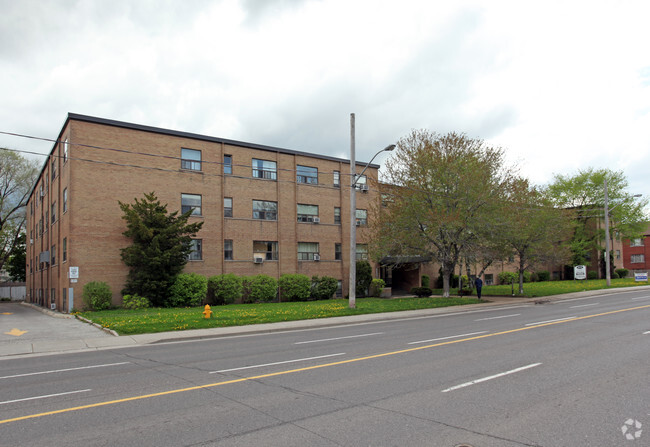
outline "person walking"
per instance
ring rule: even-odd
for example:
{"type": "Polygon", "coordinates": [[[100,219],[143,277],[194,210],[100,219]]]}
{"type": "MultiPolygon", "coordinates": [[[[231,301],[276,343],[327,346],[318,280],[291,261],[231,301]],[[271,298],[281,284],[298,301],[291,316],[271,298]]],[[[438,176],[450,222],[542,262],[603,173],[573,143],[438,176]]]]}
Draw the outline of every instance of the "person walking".
{"type": "Polygon", "coordinates": [[[477,277],[475,280],[475,284],[477,293],[477,296],[480,301],[481,298],[482,289],[483,281],[479,278],[481,277],[477,277]]]}

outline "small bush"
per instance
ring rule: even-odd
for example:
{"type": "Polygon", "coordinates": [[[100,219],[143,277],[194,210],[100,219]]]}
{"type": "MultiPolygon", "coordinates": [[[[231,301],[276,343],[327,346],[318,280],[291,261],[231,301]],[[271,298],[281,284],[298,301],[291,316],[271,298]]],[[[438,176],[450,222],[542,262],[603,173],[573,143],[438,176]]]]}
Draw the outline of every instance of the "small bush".
{"type": "Polygon", "coordinates": [[[629,270],[625,268],[618,268],[620,269],[616,269],[615,271],[618,275],[621,278],[625,278],[628,276],[629,272],[629,270]]]}
{"type": "Polygon", "coordinates": [[[587,278],[591,280],[592,279],[598,279],[598,275],[597,271],[595,271],[591,270],[593,271],[588,271],[587,276],[587,278]]]}
{"type": "Polygon", "coordinates": [[[518,274],[514,272],[509,272],[505,271],[498,274],[498,278],[499,284],[510,284],[518,281],[518,274]]]}
{"type": "Polygon", "coordinates": [[[331,299],[336,292],[338,286],[338,282],[334,277],[324,276],[320,278],[317,276],[312,276],[311,293],[311,299],[318,300],[322,300],[331,299]]]}
{"type": "Polygon", "coordinates": [[[82,298],[86,308],[97,311],[110,308],[112,303],[112,294],[110,288],[106,282],[93,281],[88,283],[83,287],[82,298]]]}
{"type": "Polygon", "coordinates": [[[124,295],[123,300],[122,307],[126,309],[131,309],[131,310],[148,308],[151,307],[151,303],[146,297],[142,297],[134,294],[135,295],[124,295]]]}
{"type": "Polygon", "coordinates": [[[370,296],[373,297],[380,297],[381,293],[385,286],[385,281],[381,279],[376,278],[372,280],[370,287],[370,296]]]}
{"type": "Polygon", "coordinates": [[[549,281],[550,279],[550,272],[548,271],[540,271],[538,272],[537,273],[538,281],[549,281]]]}
{"type": "Polygon", "coordinates": [[[276,279],[264,274],[260,274],[244,278],[243,282],[244,288],[244,300],[247,302],[270,302],[276,299],[278,290],[278,283],[276,279]]]}
{"type": "Polygon", "coordinates": [[[193,307],[201,305],[206,298],[207,290],[207,278],[201,275],[194,273],[181,273],[176,278],[169,291],[169,295],[165,302],[166,307],[193,307]]]}
{"type": "Polygon", "coordinates": [[[217,305],[231,304],[242,298],[243,292],[243,279],[235,274],[230,273],[210,277],[208,280],[207,297],[207,301],[212,304],[217,305]]]}
{"type": "Polygon", "coordinates": [[[619,274],[615,271],[611,274],[611,279],[617,279],[619,278],[619,274]]]}
{"type": "Polygon", "coordinates": [[[311,281],[308,276],[301,274],[284,274],[279,277],[278,285],[281,301],[305,301],[310,298],[311,290],[311,281]]]}
{"type": "Polygon", "coordinates": [[[430,279],[428,275],[422,275],[421,282],[421,286],[424,287],[429,287],[430,285],[430,279]]]}
{"type": "Polygon", "coordinates": [[[432,289],[427,287],[415,287],[411,289],[411,293],[421,298],[424,297],[428,297],[432,295],[432,289]]]}
{"type": "MultiPolygon", "coordinates": [[[[531,282],[532,278],[532,276],[531,272],[525,271],[524,270],[523,277],[523,282],[526,283],[531,282]]],[[[518,273],[517,272],[517,282],[519,278],[518,273]]]]}

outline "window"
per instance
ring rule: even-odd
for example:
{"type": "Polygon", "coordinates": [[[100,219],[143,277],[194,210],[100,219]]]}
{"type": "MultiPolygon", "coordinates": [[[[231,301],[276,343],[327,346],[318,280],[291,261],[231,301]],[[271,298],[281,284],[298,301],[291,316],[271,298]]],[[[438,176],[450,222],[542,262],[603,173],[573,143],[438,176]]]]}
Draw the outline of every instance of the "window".
{"type": "Polygon", "coordinates": [[[319,212],[317,205],[313,205],[297,204],[297,222],[313,222],[314,218],[318,218],[319,212]]]}
{"type": "Polygon", "coordinates": [[[643,240],[640,238],[635,238],[630,241],[630,246],[633,247],[638,247],[643,246],[643,240]]]}
{"type": "Polygon", "coordinates": [[[202,239],[192,239],[190,244],[191,250],[188,256],[188,260],[193,261],[202,260],[202,239]]]}
{"type": "Polygon", "coordinates": [[[201,171],[201,151],[197,150],[182,148],[181,151],[181,169],[201,171]]]}
{"type": "Polygon", "coordinates": [[[340,188],[340,171],[334,171],[333,176],[333,186],[338,188],[339,186],[340,188]]]}
{"type": "Polygon", "coordinates": [[[233,241],[231,240],[224,240],[224,259],[227,260],[233,260],[233,241]]]}
{"type": "Polygon", "coordinates": [[[341,208],[339,207],[335,207],[334,210],[334,223],[337,224],[341,224],[341,208]]]}
{"type": "Polygon", "coordinates": [[[340,243],[336,243],[335,246],[335,260],[342,260],[342,246],[340,243]]]}
{"type": "Polygon", "coordinates": [[[357,225],[367,225],[367,210],[361,209],[356,209],[356,219],[357,225]]]}
{"type": "Polygon", "coordinates": [[[253,200],[253,219],[268,220],[277,220],[277,202],[267,201],[263,201],[253,200]]]}
{"type": "Polygon", "coordinates": [[[620,250],[616,250],[615,259],[620,260],[621,256],[621,252],[620,250]]]}
{"type": "Polygon", "coordinates": [[[68,195],[67,188],[64,188],[63,191],[63,208],[62,212],[65,213],[67,210],[68,195]]]}
{"type": "Polygon", "coordinates": [[[297,183],[315,184],[319,183],[318,182],[318,169],[314,167],[309,167],[305,166],[297,165],[297,183]]]}
{"type": "Polygon", "coordinates": [[[314,255],[317,255],[319,252],[319,243],[303,242],[298,242],[298,261],[305,261],[314,260],[314,255]]]}
{"type": "Polygon", "coordinates": [[[223,165],[223,173],[229,175],[233,174],[232,173],[232,156],[230,155],[224,155],[223,160],[224,160],[223,165]]]}
{"type": "Polygon", "coordinates": [[[224,217],[233,217],[232,198],[230,198],[226,197],[225,199],[224,197],[224,217]]]}
{"type": "Polygon", "coordinates": [[[357,244],[356,247],[356,259],[357,261],[362,260],[368,260],[368,245],[366,244],[357,244]]]}
{"type": "Polygon", "coordinates": [[[68,156],[68,145],[69,147],[68,140],[69,142],[68,138],[66,138],[63,143],[63,162],[64,164],[67,162],[68,156]]]}
{"type": "Polygon", "coordinates": [[[381,195],[381,203],[382,207],[386,207],[390,204],[394,203],[394,198],[391,194],[383,193],[381,195]]]}
{"type": "Polygon", "coordinates": [[[49,211],[46,211],[45,213],[45,217],[44,224],[45,224],[44,228],[44,232],[47,232],[47,230],[49,222],[49,211]]]}
{"type": "Polygon", "coordinates": [[[53,159],[51,163],[51,177],[53,181],[56,177],[56,159],[53,159]]]}
{"type": "Polygon", "coordinates": [[[276,162],[256,159],[252,159],[252,167],[253,169],[252,174],[254,178],[268,179],[273,180],[277,180],[277,175],[276,162]]]}
{"type": "Polygon", "coordinates": [[[485,281],[484,282],[486,286],[489,285],[493,285],[494,283],[493,274],[485,274],[484,277],[485,281]]]}
{"type": "Polygon", "coordinates": [[[53,202],[51,208],[51,222],[53,225],[56,221],[56,202],[53,202]]]}
{"type": "Polygon", "coordinates": [[[50,255],[51,253],[51,265],[55,265],[56,263],[56,249],[55,245],[52,245],[50,255]]]}
{"type": "Polygon", "coordinates": [[[644,254],[635,254],[631,255],[631,263],[644,263],[645,261],[644,254]]]}
{"type": "Polygon", "coordinates": [[[200,216],[201,214],[201,207],[202,197],[201,195],[187,194],[181,194],[181,212],[185,213],[191,210],[191,215],[200,216]]]}
{"type": "Polygon", "coordinates": [[[67,258],[67,238],[63,238],[62,243],[62,262],[66,262],[67,258]]]}
{"type": "Polygon", "coordinates": [[[278,243],[275,241],[253,241],[253,255],[254,259],[260,257],[266,260],[278,260],[278,243]]]}
{"type": "Polygon", "coordinates": [[[39,233],[42,237],[43,233],[43,219],[42,217],[39,221],[39,233]]]}

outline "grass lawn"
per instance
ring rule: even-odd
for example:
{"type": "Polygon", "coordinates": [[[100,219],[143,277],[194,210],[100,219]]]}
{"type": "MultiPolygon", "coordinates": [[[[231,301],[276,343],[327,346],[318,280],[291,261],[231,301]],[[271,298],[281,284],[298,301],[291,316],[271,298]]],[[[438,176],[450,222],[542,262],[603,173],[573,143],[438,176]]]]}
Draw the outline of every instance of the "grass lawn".
{"type": "Polygon", "coordinates": [[[452,306],[478,303],[478,299],[471,297],[460,298],[456,297],[446,298],[432,297],[430,298],[402,298],[396,299],[360,298],[356,299],[356,309],[349,309],[347,300],[339,299],[303,302],[246,304],[221,306],[212,306],[213,314],[212,319],[205,319],[202,313],[204,307],[188,308],[155,308],[136,310],[119,309],[94,312],[80,312],[79,315],[106,328],[110,328],[121,335],[128,335],[194,329],[234,326],[344,316],[452,306]]]}
{"type": "MultiPolygon", "coordinates": [[[[363,314],[378,313],[472,304],[480,302],[474,297],[457,298],[457,289],[451,289],[452,298],[433,297],[427,298],[400,298],[394,299],[360,298],[356,300],[356,309],[349,309],[347,300],[339,299],[305,302],[249,304],[218,306],[211,307],[214,313],[212,319],[204,319],[202,312],[204,307],[190,308],[155,308],[136,310],[119,309],[94,312],[80,312],[79,315],[106,328],[110,328],[121,335],[127,335],[217,327],[235,326],[363,314]]],[[[518,295],[518,285],[514,284],[515,296],[538,297],[606,288],[605,280],[584,280],[582,281],[549,281],[524,284],[524,295],[518,295]]],[[[511,285],[483,286],[483,296],[512,296],[511,285]]],[[[648,285],[648,282],[636,282],[631,278],[611,279],[612,288],[642,285],[648,285]]],[[[434,294],[441,295],[442,290],[434,290],[434,294]]]]}
{"type": "MultiPolygon", "coordinates": [[[[514,288],[515,296],[530,297],[539,297],[591,290],[606,289],[606,279],[600,280],[549,281],[530,283],[523,283],[524,295],[518,295],[518,283],[514,284],[514,288]]],[[[496,286],[484,286],[482,290],[484,296],[512,296],[512,289],[510,285],[500,285],[496,286]]],[[[634,278],[611,279],[611,288],[639,286],[640,285],[648,285],[648,282],[635,282],[634,278]]]]}

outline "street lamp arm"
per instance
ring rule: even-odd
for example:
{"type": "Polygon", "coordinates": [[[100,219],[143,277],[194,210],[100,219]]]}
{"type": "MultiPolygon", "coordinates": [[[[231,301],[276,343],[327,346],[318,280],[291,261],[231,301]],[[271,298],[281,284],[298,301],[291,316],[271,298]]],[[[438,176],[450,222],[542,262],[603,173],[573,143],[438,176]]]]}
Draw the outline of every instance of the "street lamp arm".
{"type": "Polygon", "coordinates": [[[381,153],[384,152],[389,152],[395,149],[396,145],[392,144],[390,145],[389,145],[385,148],[377,152],[366,165],[363,170],[359,174],[355,174],[355,178],[353,180],[352,187],[355,187],[359,178],[361,178],[374,159],[381,153]]]}

